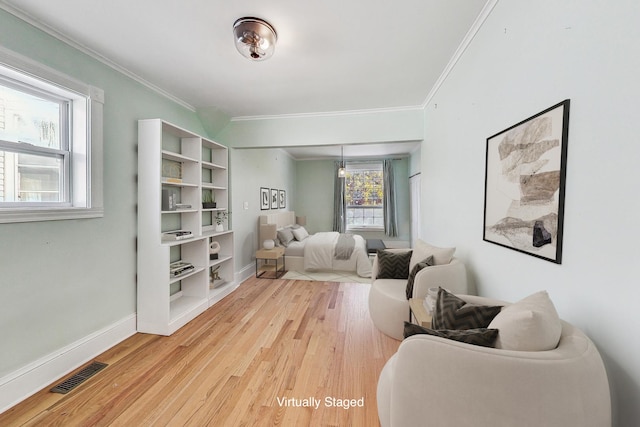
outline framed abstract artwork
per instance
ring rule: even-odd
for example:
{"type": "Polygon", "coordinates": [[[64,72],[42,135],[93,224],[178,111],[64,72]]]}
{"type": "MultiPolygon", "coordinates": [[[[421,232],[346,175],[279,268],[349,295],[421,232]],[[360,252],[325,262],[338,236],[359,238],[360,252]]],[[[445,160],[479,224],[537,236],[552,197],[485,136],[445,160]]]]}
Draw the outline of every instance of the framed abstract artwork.
{"type": "Polygon", "coordinates": [[[278,189],[271,189],[271,209],[278,209],[278,189]]]}
{"type": "Polygon", "coordinates": [[[270,209],[270,193],[269,188],[260,188],[260,206],[261,210],[266,210],[270,209]]]}
{"type": "Polygon", "coordinates": [[[484,219],[483,240],[559,264],[562,259],[562,246],[568,131],[570,100],[567,99],[488,138],[486,144],[484,219]]]}
{"type": "Polygon", "coordinates": [[[286,191],[284,190],[279,190],[279,208],[282,209],[286,208],[286,191]]]}

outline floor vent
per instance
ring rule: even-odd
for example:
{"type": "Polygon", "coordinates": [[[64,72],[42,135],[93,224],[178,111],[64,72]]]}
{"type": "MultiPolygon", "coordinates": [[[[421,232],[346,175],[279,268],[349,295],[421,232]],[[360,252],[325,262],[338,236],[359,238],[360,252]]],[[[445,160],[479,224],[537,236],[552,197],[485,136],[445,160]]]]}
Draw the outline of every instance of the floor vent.
{"type": "Polygon", "coordinates": [[[94,362],[84,368],[76,374],[57,385],[49,391],[57,393],[65,394],[72,390],[97,373],[109,365],[102,363],[98,362],[94,362]]]}

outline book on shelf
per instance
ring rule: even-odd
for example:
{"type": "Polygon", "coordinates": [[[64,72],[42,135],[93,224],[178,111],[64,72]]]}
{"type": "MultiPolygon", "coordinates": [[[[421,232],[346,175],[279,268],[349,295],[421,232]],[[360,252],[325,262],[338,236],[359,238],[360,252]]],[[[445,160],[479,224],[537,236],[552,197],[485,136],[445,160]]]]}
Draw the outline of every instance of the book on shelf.
{"type": "Polygon", "coordinates": [[[180,276],[192,271],[196,268],[190,263],[181,261],[177,261],[170,264],[170,277],[174,278],[175,277],[180,276]]]}
{"type": "Polygon", "coordinates": [[[174,189],[162,189],[162,194],[161,207],[163,211],[172,211],[176,210],[178,197],[178,192],[174,189]]]}
{"type": "Polygon", "coordinates": [[[183,182],[184,181],[180,178],[168,177],[163,177],[162,180],[163,183],[172,183],[179,184],[183,182]]]}
{"type": "Polygon", "coordinates": [[[162,233],[162,239],[168,241],[172,241],[188,239],[192,237],[193,237],[193,233],[191,231],[185,230],[174,230],[176,231],[171,231],[162,233]]]}

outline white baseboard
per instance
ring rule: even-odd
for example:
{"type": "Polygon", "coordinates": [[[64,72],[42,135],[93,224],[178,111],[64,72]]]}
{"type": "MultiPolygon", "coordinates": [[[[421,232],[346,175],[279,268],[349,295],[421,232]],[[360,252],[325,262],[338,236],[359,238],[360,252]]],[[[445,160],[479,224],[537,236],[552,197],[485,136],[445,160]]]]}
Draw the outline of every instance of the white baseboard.
{"type": "Polygon", "coordinates": [[[251,263],[242,268],[241,270],[235,273],[235,281],[240,284],[256,274],[255,264],[251,263]]]}
{"type": "Polygon", "coordinates": [[[134,313],[113,324],[91,334],[36,361],[18,370],[0,378],[0,414],[8,409],[73,371],[115,345],[136,333],[136,314],[134,313]]]}

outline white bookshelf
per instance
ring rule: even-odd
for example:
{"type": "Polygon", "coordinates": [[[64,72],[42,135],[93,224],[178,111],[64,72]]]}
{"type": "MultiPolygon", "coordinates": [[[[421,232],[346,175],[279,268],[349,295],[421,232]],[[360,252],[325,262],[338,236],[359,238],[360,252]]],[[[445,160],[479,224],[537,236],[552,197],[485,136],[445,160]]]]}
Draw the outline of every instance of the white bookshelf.
{"type": "Polygon", "coordinates": [[[139,332],[170,335],[237,288],[234,278],[234,245],[233,232],[225,227],[225,231],[215,231],[215,217],[218,212],[227,211],[229,206],[228,183],[228,149],[222,145],[159,119],[138,121],[138,205],[137,274],[137,328],[139,332]],[[195,269],[176,277],[170,277],[169,264],[179,260],[191,263],[195,269]],[[193,236],[184,240],[163,240],[163,233],[175,230],[190,230],[193,236]],[[214,241],[219,242],[221,249],[217,259],[210,260],[209,245],[214,241]],[[203,209],[202,200],[206,194],[215,199],[216,207],[203,209]],[[216,270],[220,279],[210,284],[211,270],[216,270]],[[173,204],[167,203],[168,195],[172,196],[173,204]]]}

